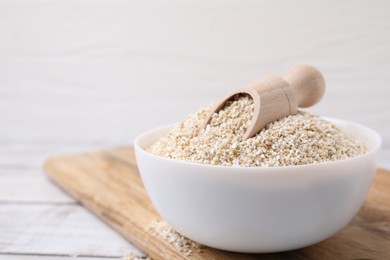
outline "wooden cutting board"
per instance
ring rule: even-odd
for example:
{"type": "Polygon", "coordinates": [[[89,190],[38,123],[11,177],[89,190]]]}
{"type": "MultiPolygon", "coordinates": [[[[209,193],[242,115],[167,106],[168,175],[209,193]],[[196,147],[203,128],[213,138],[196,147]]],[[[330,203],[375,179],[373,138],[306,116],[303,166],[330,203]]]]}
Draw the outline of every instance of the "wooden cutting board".
{"type": "Polygon", "coordinates": [[[365,204],[358,214],[348,226],[334,236],[318,244],[302,249],[280,253],[268,254],[242,254],[223,251],[205,247],[201,253],[195,252],[189,257],[177,251],[175,247],[159,237],[152,234],[149,228],[152,221],[161,219],[151,203],[145,191],[139,175],[133,149],[129,147],[124,147],[88,153],[54,157],[47,160],[44,167],[48,175],[61,187],[68,192],[99,217],[154,259],[390,259],[390,173],[383,170],[378,171],[365,204]]]}

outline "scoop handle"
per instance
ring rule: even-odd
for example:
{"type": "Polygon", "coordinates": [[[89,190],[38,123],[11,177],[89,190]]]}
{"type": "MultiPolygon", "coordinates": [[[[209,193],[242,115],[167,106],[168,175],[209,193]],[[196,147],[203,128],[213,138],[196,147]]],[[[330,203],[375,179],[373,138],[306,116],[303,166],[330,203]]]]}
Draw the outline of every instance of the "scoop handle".
{"type": "Polygon", "coordinates": [[[309,107],[317,103],[321,99],[324,94],[325,88],[325,80],[319,70],[309,65],[298,65],[289,69],[283,78],[272,76],[262,78],[251,83],[242,88],[236,90],[216,105],[206,117],[200,129],[205,129],[207,125],[210,121],[213,114],[223,108],[226,102],[236,95],[241,93],[250,95],[254,102],[254,114],[252,119],[249,123],[248,128],[243,137],[243,141],[255,135],[268,124],[286,116],[298,113],[298,107],[309,107]]]}
{"type": "Polygon", "coordinates": [[[283,78],[289,85],[289,87],[293,92],[297,102],[298,107],[309,107],[317,103],[321,99],[324,94],[325,90],[325,80],[320,71],[312,66],[303,64],[292,67],[288,70],[283,78]]]}

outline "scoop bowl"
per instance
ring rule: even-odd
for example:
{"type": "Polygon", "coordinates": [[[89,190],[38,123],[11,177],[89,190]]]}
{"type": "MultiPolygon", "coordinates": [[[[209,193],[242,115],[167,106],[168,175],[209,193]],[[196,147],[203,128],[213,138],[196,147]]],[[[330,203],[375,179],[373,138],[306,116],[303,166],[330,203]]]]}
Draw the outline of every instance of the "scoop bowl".
{"type": "Polygon", "coordinates": [[[299,166],[271,167],[233,167],[208,165],[164,158],[149,153],[145,149],[155,142],[172,128],[172,125],[151,130],[137,137],[134,144],[138,166],[145,187],[153,204],[161,216],[174,228],[183,235],[201,244],[220,249],[239,252],[254,253],[279,252],[305,247],[319,242],[330,237],[347,225],[356,214],[364,202],[375,173],[378,154],[382,138],[374,131],[364,126],[347,121],[325,118],[367,145],[368,152],[362,155],[344,160],[299,166]]]}

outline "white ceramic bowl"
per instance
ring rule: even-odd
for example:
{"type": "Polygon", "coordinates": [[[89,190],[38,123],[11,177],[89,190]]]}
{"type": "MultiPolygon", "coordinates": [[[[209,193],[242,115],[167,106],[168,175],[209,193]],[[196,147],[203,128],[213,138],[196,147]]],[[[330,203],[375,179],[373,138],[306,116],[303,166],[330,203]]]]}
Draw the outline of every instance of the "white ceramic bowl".
{"type": "Polygon", "coordinates": [[[382,138],[374,131],[356,123],[332,119],[328,119],[363,142],[370,149],[367,153],[354,158],[345,160],[300,166],[276,167],[238,167],[216,166],[193,163],[159,157],[145,151],[146,148],[155,142],[173,126],[166,126],[149,131],[137,137],[134,144],[138,166],[146,189],[156,209],[169,224],[185,236],[204,245],[231,251],[244,252],[275,252],[296,249],[317,243],[331,236],[348,224],[362,206],[375,173],[377,157],[382,138]]]}

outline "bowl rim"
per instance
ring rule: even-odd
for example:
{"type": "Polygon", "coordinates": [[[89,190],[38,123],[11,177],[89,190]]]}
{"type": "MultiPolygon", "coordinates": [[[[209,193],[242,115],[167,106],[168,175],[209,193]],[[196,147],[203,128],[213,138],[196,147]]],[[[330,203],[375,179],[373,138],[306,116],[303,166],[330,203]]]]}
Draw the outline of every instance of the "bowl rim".
{"type": "Polygon", "coordinates": [[[299,169],[322,166],[320,167],[333,166],[342,163],[351,163],[354,161],[360,160],[363,157],[367,157],[375,153],[380,149],[382,142],[382,137],[373,129],[358,123],[351,121],[336,118],[328,117],[320,117],[331,122],[337,125],[343,123],[343,124],[354,125],[354,126],[364,130],[365,132],[369,132],[372,138],[370,139],[374,140],[374,146],[365,153],[354,157],[340,160],[332,161],[327,161],[318,163],[314,163],[301,165],[277,166],[246,166],[232,165],[234,166],[220,165],[206,164],[176,159],[167,158],[160,156],[156,155],[145,150],[139,143],[142,139],[149,135],[165,130],[169,131],[171,129],[179,123],[173,123],[154,128],[144,132],[137,136],[134,140],[133,145],[136,151],[140,151],[148,156],[164,161],[178,163],[184,165],[209,168],[230,169],[238,169],[242,170],[244,169],[250,171],[257,170],[257,171],[261,169],[269,171],[285,169],[299,169]]]}

